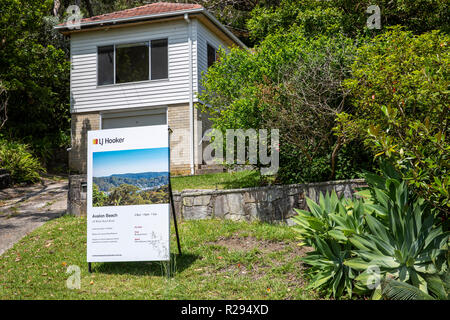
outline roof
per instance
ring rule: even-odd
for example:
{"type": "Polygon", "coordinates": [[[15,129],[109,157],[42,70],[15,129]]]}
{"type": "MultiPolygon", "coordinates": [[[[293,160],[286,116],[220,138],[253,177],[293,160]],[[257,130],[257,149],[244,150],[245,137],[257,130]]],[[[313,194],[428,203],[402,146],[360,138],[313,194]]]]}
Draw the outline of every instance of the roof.
{"type": "Polygon", "coordinates": [[[59,24],[53,28],[66,33],[75,32],[93,27],[106,27],[110,25],[116,25],[126,23],[166,18],[181,15],[199,13],[205,16],[231,39],[241,47],[246,48],[246,47],[233,33],[224,26],[202,6],[198,4],[172,3],[163,2],[158,2],[133,8],[81,19],[79,28],[75,31],[72,26],[65,23],[59,24]]]}
{"type": "Polygon", "coordinates": [[[170,3],[169,3],[159,2],[120,11],[104,14],[87,18],[81,20],[81,24],[92,22],[108,21],[108,20],[129,18],[157,14],[173,12],[183,10],[202,9],[203,7],[197,4],[170,3]]]}

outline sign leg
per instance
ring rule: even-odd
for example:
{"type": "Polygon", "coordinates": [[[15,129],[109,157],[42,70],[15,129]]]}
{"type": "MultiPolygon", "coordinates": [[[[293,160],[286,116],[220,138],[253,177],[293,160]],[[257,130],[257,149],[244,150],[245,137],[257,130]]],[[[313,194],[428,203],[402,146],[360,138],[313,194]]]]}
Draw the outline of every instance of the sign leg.
{"type": "Polygon", "coordinates": [[[91,273],[92,273],[92,267],[91,262],[88,262],[88,272],[91,273]]]}
{"type": "Polygon", "coordinates": [[[167,260],[167,278],[170,279],[171,277],[171,257],[168,262],[167,260]]]}
{"type": "Polygon", "coordinates": [[[174,204],[172,189],[170,181],[170,174],[169,177],[169,191],[171,206],[173,216],[174,224],[176,235],[178,249],[179,255],[182,255],[181,247],[180,242],[177,224],[176,215],[174,204]]]}

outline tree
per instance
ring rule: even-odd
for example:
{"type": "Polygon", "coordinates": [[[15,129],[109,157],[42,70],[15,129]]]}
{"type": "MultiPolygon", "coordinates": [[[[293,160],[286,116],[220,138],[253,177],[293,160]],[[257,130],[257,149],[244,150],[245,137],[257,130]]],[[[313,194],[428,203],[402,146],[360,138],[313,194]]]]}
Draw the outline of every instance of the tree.
{"type": "Polygon", "coordinates": [[[137,204],[138,197],[137,192],[140,189],[136,186],[125,184],[119,186],[111,189],[108,198],[106,205],[115,205],[113,206],[126,205],[137,204]]]}
{"type": "Polygon", "coordinates": [[[292,28],[289,32],[271,34],[251,52],[235,49],[226,55],[222,51],[219,63],[214,64],[203,78],[204,91],[198,96],[205,104],[198,106],[208,114],[215,128],[223,131],[227,129],[276,128],[280,129],[280,171],[278,175],[282,182],[290,182],[321,181],[336,177],[343,178],[352,178],[359,175],[361,167],[370,164],[363,150],[340,149],[342,154],[348,154],[340,159],[347,162],[338,162],[337,153],[341,147],[342,142],[337,141],[332,132],[337,113],[344,110],[346,93],[341,84],[349,70],[354,54],[354,41],[340,37],[329,38],[325,37],[312,38],[305,36],[302,30],[292,28]],[[355,152],[351,156],[348,152],[355,152]]]}
{"type": "Polygon", "coordinates": [[[61,45],[64,41],[61,36],[50,32],[51,27],[44,18],[52,11],[52,1],[31,0],[27,1],[20,0],[14,1],[0,0],[0,5],[2,12],[0,20],[0,32],[1,36],[0,47],[0,76],[3,88],[8,91],[8,120],[2,128],[3,134],[10,138],[24,140],[34,146],[39,145],[45,136],[49,137],[45,140],[51,145],[53,143],[57,145],[61,142],[61,135],[66,135],[69,128],[69,65],[66,48],[61,45]]]}
{"type": "Polygon", "coordinates": [[[450,206],[449,196],[450,176],[449,156],[450,152],[449,127],[449,89],[450,51],[448,46],[450,37],[442,32],[434,31],[417,36],[400,28],[394,28],[378,36],[359,48],[356,59],[352,67],[352,78],[346,81],[346,87],[351,90],[352,100],[355,107],[350,113],[342,113],[339,117],[340,126],[337,131],[349,139],[357,139],[361,137],[377,157],[382,156],[391,159],[404,174],[404,178],[411,184],[420,195],[448,214],[450,206]]]}
{"type": "Polygon", "coordinates": [[[334,180],[336,171],[336,161],[338,153],[346,140],[341,137],[334,139],[333,130],[337,114],[348,108],[345,100],[348,94],[348,90],[342,86],[342,82],[349,75],[355,52],[355,47],[352,40],[341,37],[329,38],[322,36],[302,43],[302,49],[294,63],[284,66],[280,66],[280,78],[273,82],[267,81],[259,86],[260,90],[257,93],[259,104],[264,106],[263,121],[265,126],[271,128],[281,128],[282,138],[285,143],[291,144],[300,150],[311,164],[314,158],[319,157],[331,150],[331,172],[328,178],[334,180]]]}
{"type": "Polygon", "coordinates": [[[1,80],[0,81],[0,129],[1,129],[7,120],[7,110],[8,98],[8,94],[7,90],[3,84],[1,80]]]}
{"type": "Polygon", "coordinates": [[[104,206],[106,203],[108,198],[106,194],[104,192],[100,191],[97,184],[93,183],[92,192],[92,200],[93,206],[97,207],[98,206],[104,206]]]}
{"type": "Polygon", "coordinates": [[[448,1],[430,0],[401,0],[397,1],[385,0],[380,0],[375,3],[369,0],[340,0],[328,1],[306,0],[282,0],[279,6],[268,7],[261,6],[257,7],[252,11],[251,16],[247,23],[251,38],[256,41],[260,41],[270,34],[282,30],[287,31],[293,24],[300,28],[308,35],[321,35],[325,34],[332,35],[339,33],[352,37],[365,33],[370,34],[378,34],[377,30],[374,32],[367,29],[366,24],[370,14],[366,12],[368,7],[374,4],[379,5],[381,12],[381,29],[395,25],[402,25],[416,33],[421,33],[440,28],[446,32],[450,31],[450,26],[448,13],[450,9],[448,1]]]}

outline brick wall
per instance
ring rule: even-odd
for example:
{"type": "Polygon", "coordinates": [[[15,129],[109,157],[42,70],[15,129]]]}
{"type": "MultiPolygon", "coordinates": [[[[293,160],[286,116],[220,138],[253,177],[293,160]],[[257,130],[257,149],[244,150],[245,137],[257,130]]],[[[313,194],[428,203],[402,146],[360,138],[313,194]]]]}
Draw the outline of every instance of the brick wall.
{"type": "Polygon", "coordinates": [[[190,135],[189,131],[190,127],[189,114],[189,105],[172,105],[168,107],[168,125],[172,131],[170,135],[170,146],[171,150],[170,155],[171,159],[171,170],[179,174],[190,174],[190,135]]]}
{"type": "Polygon", "coordinates": [[[87,131],[100,129],[100,116],[99,112],[93,112],[91,113],[84,113],[72,114],[71,129],[72,134],[71,139],[71,149],[69,153],[69,167],[71,172],[80,173],[87,173],[87,131]]]}

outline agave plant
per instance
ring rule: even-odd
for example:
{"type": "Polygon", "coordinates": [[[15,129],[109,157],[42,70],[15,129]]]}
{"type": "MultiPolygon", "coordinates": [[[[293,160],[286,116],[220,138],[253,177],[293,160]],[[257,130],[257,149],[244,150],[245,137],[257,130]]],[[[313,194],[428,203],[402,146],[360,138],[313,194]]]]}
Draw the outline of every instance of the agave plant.
{"type": "Polygon", "coordinates": [[[322,239],[334,240],[344,244],[348,242],[348,237],[354,234],[362,234],[365,229],[364,213],[365,209],[364,204],[361,200],[352,200],[339,198],[334,190],[329,195],[328,191],[324,196],[321,192],[319,199],[319,205],[307,197],[306,200],[309,211],[296,209],[297,216],[293,217],[293,220],[297,225],[293,228],[300,234],[299,239],[303,240],[304,244],[313,245],[316,236],[322,239]]]}
{"type": "Polygon", "coordinates": [[[344,265],[344,261],[350,257],[351,251],[350,245],[343,245],[334,240],[325,240],[315,235],[312,245],[316,250],[312,252],[308,252],[306,257],[302,257],[302,261],[311,266],[310,272],[312,273],[312,277],[308,289],[315,289],[320,287],[331,288],[333,296],[337,298],[341,297],[346,289],[350,297],[353,291],[353,280],[357,274],[353,271],[351,267],[344,265]]]}
{"type": "Polygon", "coordinates": [[[320,194],[319,205],[307,197],[306,201],[310,211],[300,210],[296,209],[297,216],[292,219],[298,224],[294,229],[300,234],[299,238],[303,241],[303,245],[308,245],[314,247],[315,251],[309,253],[302,260],[306,263],[311,266],[312,278],[309,287],[314,289],[321,287],[331,288],[334,297],[340,297],[346,291],[351,297],[353,289],[353,280],[357,274],[353,271],[351,267],[344,265],[344,261],[350,257],[352,247],[349,241],[349,236],[356,234],[363,234],[364,230],[364,206],[363,202],[359,200],[352,201],[339,198],[334,191],[330,194],[320,194]]]}
{"type": "MultiPolygon", "coordinates": [[[[368,228],[364,234],[353,234],[349,240],[357,249],[353,251],[357,258],[351,258],[344,262],[344,265],[363,272],[356,279],[362,286],[366,286],[373,275],[372,269],[374,265],[379,271],[382,281],[387,278],[407,283],[419,289],[425,294],[429,294],[429,284],[427,280],[433,275],[442,275],[447,269],[447,260],[449,236],[436,221],[434,212],[423,200],[412,195],[409,191],[406,183],[391,177],[384,178],[371,175],[366,177],[371,187],[373,205],[367,207],[379,214],[378,218],[372,215],[365,215],[365,220],[368,228]]],[[[381,287],[374,292],[374,297],[381,297],[381,287]]]]}
{"type": "Polygon", "coordinates": [[[394,300],[449,300],[450,282],[450,272],[448,271],[442,276],[427,276],[426,279],[430,293],[429,295],[416,287],[407,283],[392,279],[384,279],[381,285],[381,294],[384,298],[394,300]]]}

